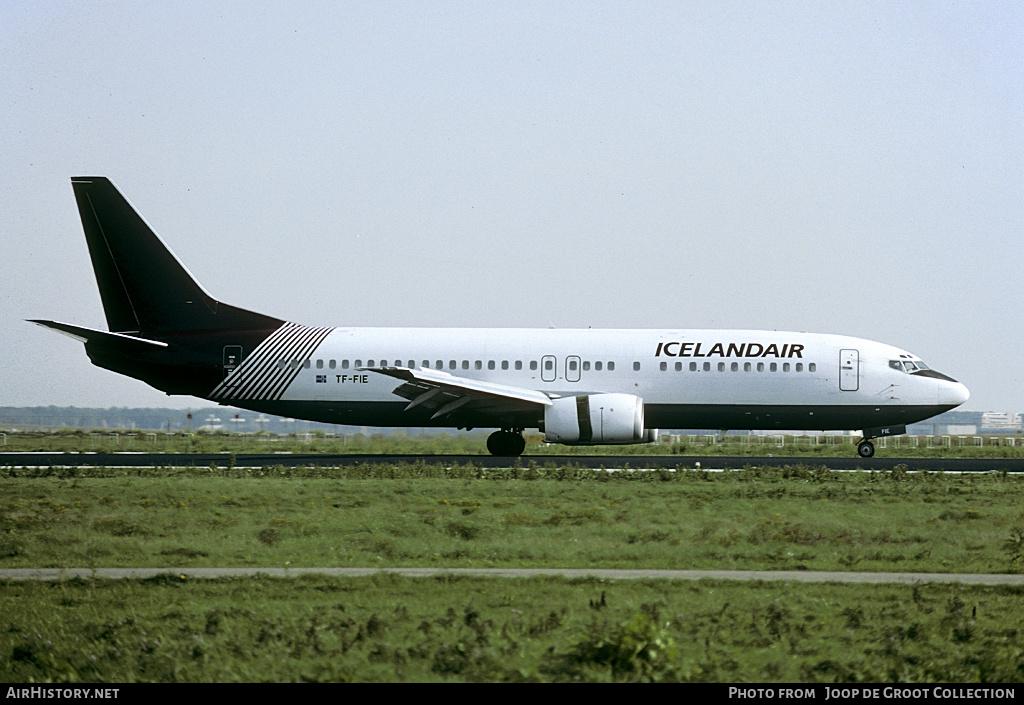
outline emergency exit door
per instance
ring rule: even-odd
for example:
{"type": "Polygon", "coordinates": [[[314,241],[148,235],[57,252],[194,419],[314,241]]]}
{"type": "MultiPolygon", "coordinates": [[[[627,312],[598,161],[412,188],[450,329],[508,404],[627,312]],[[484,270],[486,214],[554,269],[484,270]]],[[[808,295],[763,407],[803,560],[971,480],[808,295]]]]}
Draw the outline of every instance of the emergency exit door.
{"type": "Polygon", "coordinates": [[[229,345],[223,347],[223,370],[225,379],[241,364],[242,352],[242,347],[235,345],[229,345]]]}

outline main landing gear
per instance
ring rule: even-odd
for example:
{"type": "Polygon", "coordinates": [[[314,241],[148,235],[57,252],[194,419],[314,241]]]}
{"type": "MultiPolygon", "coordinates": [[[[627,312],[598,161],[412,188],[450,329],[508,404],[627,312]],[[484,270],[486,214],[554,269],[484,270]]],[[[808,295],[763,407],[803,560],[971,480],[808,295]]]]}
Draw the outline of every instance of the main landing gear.
{"type": "Polygon", "coordinates": [[[526,444],[522,434],[522,430],[502,430],[494,432],[487,438],[487,449],[493,456],[516,457],[520,455],[524,452],[526,444]]]}

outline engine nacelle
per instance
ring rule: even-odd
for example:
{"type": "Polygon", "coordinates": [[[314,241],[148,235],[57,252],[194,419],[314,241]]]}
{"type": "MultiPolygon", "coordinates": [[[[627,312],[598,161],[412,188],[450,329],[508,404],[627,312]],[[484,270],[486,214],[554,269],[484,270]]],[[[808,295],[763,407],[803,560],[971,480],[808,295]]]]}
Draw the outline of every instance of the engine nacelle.
{"type": "Polygon", "coordinates": [[[545,441],[570,445],[627,444],[651,442],[657,438],[657,431],[644,429],[644,416],[643,399],[633,395],[617,393],[608,393],[554,399],[552,405],[546,407],[544,421],[545,441]]]}

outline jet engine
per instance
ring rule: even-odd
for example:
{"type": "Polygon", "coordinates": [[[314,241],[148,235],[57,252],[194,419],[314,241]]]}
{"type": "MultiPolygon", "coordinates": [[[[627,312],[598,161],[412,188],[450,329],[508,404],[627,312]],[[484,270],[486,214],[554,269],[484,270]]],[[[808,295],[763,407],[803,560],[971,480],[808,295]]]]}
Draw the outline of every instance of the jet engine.
{"type": "Polygon", "coordinates": [[[545,410],[544,425],[545,441],[570,445],[623,444],[645,443],[655,440],[657,436],[657,429],[645,429],[643,399],[633,395],[617,393],[609,393],[557,398],[545,410]]]}

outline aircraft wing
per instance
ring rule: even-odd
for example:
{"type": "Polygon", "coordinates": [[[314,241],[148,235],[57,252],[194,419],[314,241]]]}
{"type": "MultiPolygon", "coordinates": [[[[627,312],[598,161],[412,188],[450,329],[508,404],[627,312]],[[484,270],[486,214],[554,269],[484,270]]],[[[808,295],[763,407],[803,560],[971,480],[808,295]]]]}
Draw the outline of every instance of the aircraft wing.
{"type": "Polygon", "coordinates": [[[392,391],[398,396],[411,401],[405,410],[421,407],[434,411],[431,420],[461,412],[472,411],[475,418],[482,414],[495,417],[496,421],[526,413],[536,414],[544,407],[552,404],[551,398],[539,391],[486,382],[455,376],[445,372],[421,368],[415,369],[396,367],[367,367],[359,369],[392,377],[403,382],[392,391]]]}

